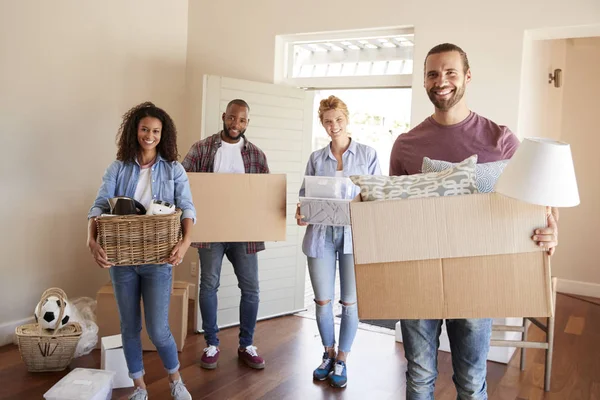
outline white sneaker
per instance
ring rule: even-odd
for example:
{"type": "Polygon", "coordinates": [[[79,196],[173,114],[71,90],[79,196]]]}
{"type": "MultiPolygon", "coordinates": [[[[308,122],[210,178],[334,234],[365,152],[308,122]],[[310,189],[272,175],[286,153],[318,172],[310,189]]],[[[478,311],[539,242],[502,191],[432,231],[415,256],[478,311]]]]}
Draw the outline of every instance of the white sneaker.
{"type": "Polygon", "coordinates": [[[148,395],[147,390],[136,387],[135,391],[134,392],[128,399],[129,400],[146,400],[148,399],[148,395]]]}
{"type": "Polygon", "coordinates": [[[172,397],[176,400],[192,400],[192,396],[191,395],[185,386],[181,378],[179,380],[172,382],[170,382],[171,393],[172,397]]]}

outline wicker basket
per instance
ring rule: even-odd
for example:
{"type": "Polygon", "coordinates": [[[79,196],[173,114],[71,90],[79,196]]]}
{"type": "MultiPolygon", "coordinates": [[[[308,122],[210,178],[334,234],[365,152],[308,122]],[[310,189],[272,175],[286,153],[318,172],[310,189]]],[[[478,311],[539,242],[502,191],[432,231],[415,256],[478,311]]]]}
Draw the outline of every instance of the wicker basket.
{"type": "Polygon", "coordinates": [[[151,215],[101,216],[97,218],[98,236],[98,242],[105,251],[109,262],[115,265],[135,265],[163,263],[169,256],[174,246],[180,241],[182,236],[180,219],[183,212],[178,209],[175,214],[165,215],[151,215]]]}
{"type": "MultiPolygon", "coordinates": [[[[46,330],[41,328],[40,324],[27,324],[17,327],[15,332],[17,337],[20,354],[23,361],[30,372],[62,371],[70,364],[82,333],[82,328],[78,323],[73,322],[59,329],[60,324],[57,324],[57,328],[52,331],[46,330]]],[[[58,320],[60,321],[63,317],[65,306],[66,294],[60,288],[50,288],[43,293],[41,299],[39,307],[51,296],[55,296],[62,300],[60,314],[58,320]]]]}

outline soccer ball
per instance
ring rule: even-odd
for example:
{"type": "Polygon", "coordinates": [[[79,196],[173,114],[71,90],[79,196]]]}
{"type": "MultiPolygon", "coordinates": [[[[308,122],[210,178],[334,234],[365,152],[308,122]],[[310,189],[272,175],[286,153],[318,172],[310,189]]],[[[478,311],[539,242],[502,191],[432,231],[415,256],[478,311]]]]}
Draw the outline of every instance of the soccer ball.
{"type": "Polygon", "coordinates": [[[57,322],[59,325],[59,329],[61,328],[69,322],[71,311],[69,303],[65,301],[65,308],[62,320],[58,321],[58,318],[60,314],[61,302],[62,300],[55,296],[49,296],[39,308],[40,303],[39,302],[35,309],[34,314],[36,322],[40,324],[43,329],[56,329],[57,322]]]}

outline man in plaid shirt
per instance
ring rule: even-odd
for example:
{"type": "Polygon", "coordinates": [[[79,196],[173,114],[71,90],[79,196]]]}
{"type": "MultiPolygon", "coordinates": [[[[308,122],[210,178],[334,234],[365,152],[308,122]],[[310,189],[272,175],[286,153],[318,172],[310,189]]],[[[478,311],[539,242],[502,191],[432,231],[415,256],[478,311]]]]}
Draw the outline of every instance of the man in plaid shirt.
{"type": "MultiPolygon", "coordinates": [[[[265,361],[259,356],[253,343],[253,337],[256,324],[259,302],[259,288],[257,252],[265,249],[264,242],[229,242],[227,243],[193,243],[192,246],[198,248],[201,276],[200,282],[199,301],[202,318],[202,326],[207,344],[201,359],[201,367],[208,369],[216,368],[220,352],[219,347],[217,316],[217,295],[223,258],[225,254],[233,266],[241,290],[240,313],[239,358],[252,368],[264,369],[265,361]]],[[[269,173],[266,156],[260,149],[248,141],[244,136],[249,120],[249,106],[243,99],[231,100],[222,116],[223,130],[192,145],[182,164],[187,172],[234,173],[269,173]]]]}

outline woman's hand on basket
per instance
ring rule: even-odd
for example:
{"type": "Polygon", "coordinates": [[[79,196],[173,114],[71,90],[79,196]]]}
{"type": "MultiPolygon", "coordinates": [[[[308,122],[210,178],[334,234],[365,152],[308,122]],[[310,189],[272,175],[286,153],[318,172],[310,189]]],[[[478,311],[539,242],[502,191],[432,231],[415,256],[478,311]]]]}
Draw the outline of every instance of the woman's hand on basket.
{"type": "Polygon", "coordinates": [[[102,247],[98,243],[96,240],[90,240],[88,243],[88,247],[96,262],[101,268],[109,268],[113,266],[113,264],[109,263],[107,259],[106,253],[102,247]]]}
{"type": "Polygon", "coordinates": [[[191,244],[191,242],[187,240],[180,240],[177,244],[173,249],[170,256],[166,261],[168,263],[174,266],[178,265],[182,262],[185,255],[191,244]]]}

